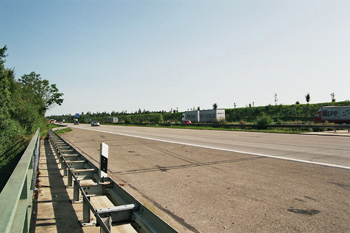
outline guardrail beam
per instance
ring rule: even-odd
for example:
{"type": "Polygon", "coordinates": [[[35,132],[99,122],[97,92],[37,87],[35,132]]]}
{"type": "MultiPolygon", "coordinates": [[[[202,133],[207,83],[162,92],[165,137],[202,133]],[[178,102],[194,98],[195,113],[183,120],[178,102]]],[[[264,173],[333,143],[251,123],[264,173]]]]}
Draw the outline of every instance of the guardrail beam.
{"type": "MultiPolygon", "coordinates": [[[[62,142],[59,146],[55,146],[61,162],[61,167],[65,169],[65,175],[68,175],[68,185],[71,185],[74,180],[73,202],[79,202],[81,193],[83,201],[83,224],[90,223],[90,210],[95,215],[97,223],[100,227],[102,232],[110,232],[111,228],[113,224],[130,223],[137,232],[178,232],[171,227],[152,212],[146,208],[108,176],[107,173],[100,177],[100,169],[108,170],[106,166],[101,166],[99,169],[73,148],[69,149],[67,142],[65,147],[62,142]],[[99,198],[104,196],[109,199],[109,203],[114,205],[109,207],[96,210],[90,201],[90,198],[99,198]],[[94,184],[83,184],[81,180],[91,180],[94,184]]],[[[58,136],[50,132],[50,139],[54,146],[57,141],[58,136]]],[[[104,150],[105,155],[105,159],[101,159],[101,164],[106,165],[106,150],[104,150]]],[[[59,141],[63,141],[60,137],[59,141]]]]}
{"type": "Polygon", "coordinates": [[[119,224],[126,221],[130,222],[131,220],[132,215],[133,211],[137,209],[138,207],[137,205],[133,204],[127,204],[129,205],[124,205],[111,207],[107,208],[99,209],[96,210],[96,214],[99,214],[101,218],[104,218],[111,217],[112,221],[112,224],[119,224]]]}
{"type": "Polygon", "coordinates": [[[5,186],[0,194],[0,233],[21,232],[29,232],[29,228],[31,220],[31,214],[35,182],[35,178],[38,160],[35,156],[39,156],[38,150],[40,142],[40,127],[34,135],[21,158],[5,186]]]}

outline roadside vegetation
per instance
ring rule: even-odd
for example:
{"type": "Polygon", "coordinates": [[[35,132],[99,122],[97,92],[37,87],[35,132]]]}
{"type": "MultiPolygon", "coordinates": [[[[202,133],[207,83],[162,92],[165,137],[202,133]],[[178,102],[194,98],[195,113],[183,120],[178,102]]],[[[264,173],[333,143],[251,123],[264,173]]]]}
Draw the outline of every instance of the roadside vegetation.
{"type": "Polygon", "coordinates": [[[63,133],[72,131],[72,129],[70,128],[62,128],[64,129],[60,129],[53,131],[58,135],[59,135],[63,133]]]}
{"type": "Polygon", "coordinates": [[[51,106],[55,104],[60,104],[64,101],[61,97],[64,95],[59,92],[55,84],[49,84],[49,81],[41,78],[40,75],[33,72],[24,75],[17,79],[15,77],[15,71],[5,67],[5,61],[7,48],[0,48],[0,178],[0,191],[3,188],[16,165],[28,144],[32,136],[39,126],[41,129],[41,135],[44,135],[52,126],[48,125],[44,117],[46,110],[51,106]]]}
{"type": "MultiPolygon", "coordinates": [[[[299,124],[305,124],[312,123],[314,115],[322,106],[350,106],[350,101],[319,103],[317,104],[301,104],[298,102],[292,105],[273,105],[254,107],[250,105],[244,108],[239,108],[225,109],[226,120],[214,123],[213,127],[218,128],[214,125],[225,125],[236,124],[245,125],[248,130],[248,126],[254,124],[258,125],[260,130],[266,130],[266,125],[299,124]]],[[[112,113],[102,112],[93,113],[89,112],[80,114],[79,119],[79,123],[88,123],[92,121],[98,121],[102,123],[108,123],[108,118],[117,117],[118,119],[118,124],[131,125],[151,125],[168,124],[172,125],[177,124],[181,124],[183,113],[175,110],[168,112],[165,111],[151,112],[143,110],[143,112],[139,111],[133,113],[121,112],[110,112],[112,113]]],[[[71,122],[75,119],[75,115],[63,115],[61,116],[50,116],[50,118],[60,121],[71,122]]],[[[197,127],[195,123],[190,126],[182,126],[187,128],[192,127],[200,128],[207,127],[201,124],[197,127]]],[[[290,129],[285,131],[291,131],[290,129]]]]}

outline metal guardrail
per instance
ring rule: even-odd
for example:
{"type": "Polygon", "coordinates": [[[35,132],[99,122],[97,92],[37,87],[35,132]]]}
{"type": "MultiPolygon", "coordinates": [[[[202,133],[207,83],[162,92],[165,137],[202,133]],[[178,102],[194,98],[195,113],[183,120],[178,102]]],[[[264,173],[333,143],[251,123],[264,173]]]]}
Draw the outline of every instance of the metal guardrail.
{"type": "Polygon", "coordinates": [[[186,126],[184,127],[199,126],[203,127],[208,126],[208,127],[227,128],[249,128],[258,129],[263,127],[264,128],[294,128],[298,129],[302,128],[327,129],[336,129],[334,130],[343,129],[350,129],[350,124],[321,124],[323,125],[317,124],[278,124],[268,125],[248,124],[217,124],[209,123],[205,124],[201,123],[195,123],[191,124],[159,124],[157,125],[168,126],[186,126]]]}
{"type": "MultiPolygon", "coordinates": [[[[169,123],[134,123],[130,125],[141,126],[147,126],[151,125],[160,126],[181,126],[186,127],[197,126],[202,127],[225,128],[234,128],[251,129],[255,129],[278,128],[284,128],[305,129],[309,128],[316,129],[329,129],[331,130],[348,129],[350,133],[350,124],[313,124],[309,123],[301,124],[274,124],[270,125],[248,124],[232,124],[226,123],[228,124],[212,123],[195,123],[189,124],[169,123]]],[[[120,123],[119,125],[125,125],[121,123],[120,123]]]]}
{"type": "Polygon", "coordinates": [[[36,170],[38,166],[38,162],[40,143],[40,129],[38,129],[25,151],[4,188],[0,194],[0,233],[21,232],[29,232],[31,219],[33,198],[33,193],[35,188],[36,174],[36,170]]]}
{"type": "Polygon", "coordinates": [[[131,195],[125,191],[122,187],[109,177],[100,177],[100,173],[99,169],[59,136],[50,131],[49,138],[61,165],[61,168],[64,169],[64,176],[68,176],[68,186],[73,186],[73,202],[80,202],[82,196],[83,208],[83,218],[82,225],[87,224],[91,224],[90,211],[93,213],[96,219],[96,226],[100,226],[101,232],[110,233],[112,226],[128,223],[138,232],[149,233],[161,233],[165,232],[169,233],[178,232],[138,201],[131,195]],[[109,199],[113,206],[97,210],[89,199],[99,196],[103,196],[109,199]],[[93,184],[81,184],[87,180],[93,181],[93,184]]]}

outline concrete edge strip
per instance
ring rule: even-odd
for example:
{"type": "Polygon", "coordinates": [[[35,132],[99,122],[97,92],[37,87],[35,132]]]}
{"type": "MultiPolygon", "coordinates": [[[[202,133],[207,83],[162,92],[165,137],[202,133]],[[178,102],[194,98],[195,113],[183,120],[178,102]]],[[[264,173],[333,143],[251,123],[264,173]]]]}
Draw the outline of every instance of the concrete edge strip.
{"type": "Polygon", "coordinates": [[[131,137],[143,139],[156,141],[168,143],[177,144],[196,147],[202,148],[209,149],[224,151],[238,153],[252,155],[269,158],[279,159],[284,160],[303,163],[330,167],[337,168],[346,169],[350,170],[350,166],[345,166],[333,164],[317,162],[305,160],[289,158],[278,156],[269,155],[258,153],[242,151],[237,150],[227,149],[215,147],[200,145],[188,143],[179,142],[160,139],[148,137],[133,135],[122,133],[113,132],[102,130],[93,129],[85,128],[78,128],[81,129],[93,131],[96,131],[104,133],[114,134],[118,135],[131,137]]]}

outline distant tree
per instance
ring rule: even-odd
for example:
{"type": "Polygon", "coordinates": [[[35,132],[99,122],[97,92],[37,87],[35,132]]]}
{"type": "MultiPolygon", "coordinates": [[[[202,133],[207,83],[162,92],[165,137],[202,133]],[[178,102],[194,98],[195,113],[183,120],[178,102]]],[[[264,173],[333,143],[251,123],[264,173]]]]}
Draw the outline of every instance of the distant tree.
{"type": "Polygon", "coordinates": [[[310,94],[308,93],[305,97],[307,104],[309,104],[310,100],[310,94]]]}
{"type": "MultiPolygon", "coordinates": [[[[15,84],[14,73],[13,71],[4,67],[5,57],[6,57],[5,53],[7,49],[5,45],[0,51],[0,120],[2,116],[3,117],[9,117],[11,112],[15,107],[15,102],[13,97],[14,91],[17,85],[15,84]]],[[[1,124],[3,122],[0,122],[0,126],[1,124]]]]}
{"type": "Polygon", "coordinates": [[[217,107],[217,103],[214,103],[213,105],[213,109],[215,109],[216,110],[218,106],[217,107]]]}
{"type": "Polygon", "coordinates": [[[298,101],[297,100],[295,104],[297,105],[300,105],[300,102],[298,101]]]}
{"type": "Polygon", "coordinates": [[[200,111],[200,107],[198,106],[197,110],[200,111]]]}
{"type": "Polygon", "coordinates": [[[6,175],[4,179],[4,171],[12,171],[13,167],[11,169],[12,164],[16,165],[17,160],[24,152],[14,153],[15,150],[26,144],[26,139],[31,137],[31,136],[38,127],[44,125],[44,115],[47,109],[54,103],[60,104],[64,101],[61,98],[63,94],[58,92],[56,85],[49,85],[48,80],[41,80],[39,76],[33,72],[29,75],[25,75],[20,79],[16,81],[14,70],[5,67],[5,60],[7,48],[6,46],[0,48],[0,166],[0,178],[1,176],[0,187],[3,180],[7,180],[6,175]]]}
{"type": "Polygon", "coordinates": [[[36,74],[35,72],[31,72],[30,74],[26,74],[22,76],[19,80],[20,86],[25,94],[26,93],[27,97],[31,98],[36,104],[41,106],[41,115],[45,115],[46,110],[51,106],[55,104],[61,105],[63,102],[63,98],[62,100],[63,93],[60,93],[58,89],[54,83],[50,85],[48,80],[44,79],[44,80],[41,79],[40,74],[36,74]]]}

